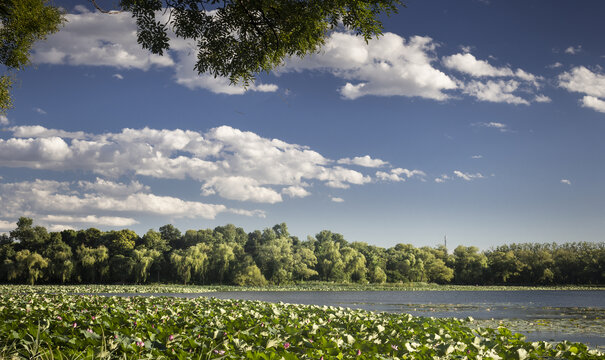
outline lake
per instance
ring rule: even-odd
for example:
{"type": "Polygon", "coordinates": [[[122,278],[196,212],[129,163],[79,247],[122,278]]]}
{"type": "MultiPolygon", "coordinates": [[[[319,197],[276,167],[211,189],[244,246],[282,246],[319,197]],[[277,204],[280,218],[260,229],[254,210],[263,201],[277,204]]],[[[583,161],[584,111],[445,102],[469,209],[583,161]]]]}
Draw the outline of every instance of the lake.
{"type": "Polygon", "coordinates": [[[340,291],[336,292],[324,291],[237,291],[188,294],[119,294],[123,296],[170,296],[190,298],[204,296],[225,299],[255,300],[299,304],[322,305],[356,308],[372,311],[402,313],[407,313],[417,316],[473,318],[475,326],[496,327],[501,323],[514,331],[526,335],[528,340],[560,341],[565,340],[582,342],[601,350],[605,349],[605,292],[597,290],[592,291],[564,290],[529,290],[527,291],[340,291]]]}

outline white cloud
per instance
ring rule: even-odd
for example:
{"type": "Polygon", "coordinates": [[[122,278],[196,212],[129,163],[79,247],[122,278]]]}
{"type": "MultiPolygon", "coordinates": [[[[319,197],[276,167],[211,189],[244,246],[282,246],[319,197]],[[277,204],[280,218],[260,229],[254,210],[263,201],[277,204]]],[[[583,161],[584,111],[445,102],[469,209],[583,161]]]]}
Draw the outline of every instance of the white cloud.
{"type": "Polygon", "coordinates": [[[347,158],[340,159],[336,162],[339,164],[354,165],[373,168],[384,166],[388,164],[388,162],[378,159],[373,159],[368,155],[361,157],[354,157],[353,159],[347,158]]]}
{"type": "Polygon", "coordinates": [[[473,159],[480,159],[484,157],[481,155],[474,155],[470,157],[473,159]]]}
{"type": "Polygon", "coordinates": [[[335,76],[348,82],[338,90],[345,99],[355,99],[362,96],[372,95],[381,96],[397,96],[420,97],[438,100],[444,100],[451,97],[443,91],[455,89],[457,85],[453,79],[431,65],[436,59],[432,54],[437,46],[430,37],[414,36],[407,40],[400,36],[392,33],[386,33],[382,36],[367,43],[360,37],[347,33],[334,32],[330,35],[320,53],[306,57],[302,59],[296,58],[289,59],[282,71],[323,70],[331,73],[335,76]]]}
{"type": "Polygon", "coordinates": [[[141,192],[147,193],[150,191],[150,187],[142,184],[137,181],[133,181],[129,184],[119,183],[99,178],[96,178],[95,182],[84,181],[80,181],[76,184],[81,188],[87,191],[92,191],[101,195],[106,195],[112,197],[128,196],[130,194],[141,192]]]}
{"type": "Polygon", "coordinates": [[[376,172],[376,176],[379,180],[386,181],[402,182],[406,180],[406,178],[410,178],[415,176],[423,179],[427,175],[423,171],[415,169],[416,170],[410,170],[402,168],[394,168],[388,172],[380,171],[376,172]]]}
{"type": "Polygon", "coordinates": [[[536,97],[534,99],[535,102],[542,103],[549,103],[553,100],[551,98],[542,94],[538,95],[536,95],[536,97]]]}
{"type": "MultiPolygon", "coordinates": [[[[368,175],[326,158],[305,146],[287,143],[277,139],[268,139],[251,132],[246,132],[226,126],[211,129],[204,133],[186,130],[125,129],[117,133],[93,134],[50,129],[39,126],[16,126],[11,128],[14,137],[0,140],[0,166],[62,171],[69,170],[84,170],[100,176],[93,182],[82,181],[78,183],[81,189],[114,196],[132,193],[147,193],[150,189],[138,182],[119,186],[103,178],[116,178],[122,176],[145,176],[164,179],[192,179],[201,183],[202,191],[205,195],[216,194],[224,198],[233,200],[274,203],[283,201],[282,194],[289,197],[301,197],[310,195],[305,187],[309,186],[308,181],[317,181],[334,188],[346,188],[371,182],[372,178],[368,175]]],[[[376,166],[387,162],[368,156],[343,162],[376,166]]],[[[403,169],[393,169],[396,175],[404,174],[408,177],[419,174],[403,169]]]]}
{"type": "Polygon", "coordinates": [[[0,125],[8,125],[10,123],[8,119],[5,114],[0,114],[0,125]]]}
{"type": "Polygon", "coordinates": [[[539,86],[538,81],[543,79],[518,68],[514,71],[508,66],[498,68],[498,67],[493,66],[484,60],[479,60],[474,56],[468,52],[466,53],[460,53],[444,57],[442,59],[443,64],[448,68],[453,69],[473,77],[515,77],[521,80],[531,83],[537,87],[539,86]]]}
{"type": "Polygon", "coordinates": [[[302,198],[310,195],[310,192],[309,192],[304,188],[300,186],[290,186],[283,189],[281,190],[282,194],[286,195],[292,198],[302,198]]]}
{"type": "Polygon", "coordinates": [[[471,54],[469,53],[459,54],[443,57],[443,64],[447,67],[475,77],[492,77],[513,76],[514,72],[508,67],[497,68],[491,65],[486,60],[478,60],[471,54]]]}
{"type": "Polygon", "coordinates": [[[202,188],[202,195],[209,195],[217,194],[222,197],[227,199],[243,201],[248,201],[264,203],[275,203],[283,201],[281,195],[273,189],[266,187],[260,186],[258,181],[249,177],[235,176],[229,177],[215,177],[205,182],[202,188]]]}
{"type": "Polygon", "coordinates": [[[571,185],[571,181],[567,179],[561,179],[560,181],[562,184],[571,185]]]}
{"type": "Polygon", "coordinates": [[[158,195],[138,190],[144,190],[134,182],[130,184],[114,183],[107,181],[92,183],[97,186],[83,186],[82,182],[76,183],[36,179],[38,180],[9,183],[0,183],[0,197],[3,205],[0,209],[0,218],[15,218],[21,216],[27,216],[42,220],[49,224],[64,223],[79,224],[84,223],[97,225],[116,226],[127,226],[137,223],[136,216],[147,215],[165,216],[172,218],[195,218],[214,219],[219,213],[228,212],[246,215],[265,215],[261,210],[228,209],[225,205],[183,200],[175,197],[158,195]],[[116,189],[129,189],[134,192],[116,191],[116,189]]]}
{"type": "Polygon", "coordinates": [[[456,170],[453,172],[455,176],[462,179],[466,181],[470,181],[474,179],[478,179],[483,178],[485,177],[480,173],[471,174],[473,173],[467,173],[457,170],[456,170]]]}
{"type": "Polygon", "coordinates": [[[592,96],[587,95],[583,97],[581,101],[582,107],[586,107],[600,112],[605,113],[605,101],[592,96]]]}
{"type": "Polygon", "coordinates": [[[580,102],[583,107],[587,107],[600,112],[605,112],[605,101],[602,99],[605,98],[605,74],[595,73],[583,66],[574,67],[570,72],[565,72],[559,75],[559,86],[566,89],[571,92],[576,92],[585,94],[585,95],[580,102]]]}
{"type": "Polygon", "coordinates": [[[565,49],[564,52],[568,54],[572,54],[573,55],[578,53],[582,50],[582,46],[580,45],[579,45],[575,47],[573,46],[571,46],[565,49]]]}
{"type": "Polygon", "coordinates": [[[33,62],[40,63],[61,64],[95,66],[109,66],[118,68],[147,70],[153,66],[162,67],[173,66],[174,62],[168,53],[164,56],[154,55],[141,48],[136,39],[136,25],[130,13],[125,12],[108,16],[99,12],[90,12],[80,6],[80,13],[66,14],[66,24],[60,31],[48,37],[46,41],[38,42],[33,51],[33,62]]]}
{"type": "Polygon", "coordinates": [[[48,113],[46,111],[42,109],[37,107],[38,108],[34,108],[34,111],[38,113],[38,114],[45,115],[48,113]]]}
{"type": "Polygon", "coordinates": [[[123,80],[124,78],[124,76],[118,73],[114,74],[111,76],[119,80],[123,80]]]}
{"type": "Polygon", "coordinates": [[[447,181],[447,180],[451,180],[451,177],[445,174],[443,174],[433,180],[437,183],[443,183],[447,181]]]}
{"type": "Polygon", "coordinates": [[[344,199],[343,199],[339,197],[331,197],[331,201],[334,202],[340,203],[344,202],[344,199]]]}
{"type": "Polygon", "coordinates": [[[90,136],[82,131],[72,132],[61,130],[52,129],[48,129],[42,126],[38,125],[33,125],[31,126],[18,126],[12,127],[8,130],[12,131],[15,137],[24,138],[34,137],[39,138],[59,137],[63,138],[74,139],[83,139],[90,136]]]}
{"type": "Polygon", "coordinates": [[[481,122],[477,123],[473,123],[472,125],[474,126],[492,128],[499,130],[501,132],[508,132],[510,131],[507,125],[502,123],[496,122],[481,122]]]}
{"type": "MultiPolygon", "coordinates": [[[[80,223],[97,225],[117,227],[121,227],[130,226],[138,223],[139,222],[132,218],[122,217],[100,216],[93,215],[83,216],[59,215],[47,215],[40,218],[35,219],[37,220],[52,223],[64,222],[67,223],[80,223]]],[[[65,226],[64,224],[59,226],[65,226]]]]}
{"type": "Polygon", "coordinates": [[[559,68],[563,66],[563,64],[559,62],[556,62],[552,64],[547,66],[547,67],[552,69],[559,68]]]}
{"type": "Polygon", "coordinates": [[[16,229],[17,228],[16,221],[12,222],[10,221],[0,220],[0,232],[9,232],[16,229]]]}
{"type": "Polygon", "coordinates": [[[595,73],[583,66],[574,67],[570,72],[565,72],[559,75],[559,86],[564,88],[571,92],[577,92],[596,97],[605,98],[605,74],[595,73]]]}
{"type": "Polygon", "coordinates": [[[519,82],[512,80],[507,81],[503,80],[494,81],[490,80],[486,82],[476,81],[474,80],[467,83],[464,87],[464,93],[468,94],[475,97],[480,101],[497,102],[502,102],[512,104],[520,104],[529,105],[528,101],[518,96],[513,94],[519,87],[519,82]]]}
{"type": "Polygon", "coordinates": [[[47,231],[52,232],[60,232],[66,230],[76,230],[76,228],[70,225],[60,224],[53,224],[46,226],[47,231]]]}

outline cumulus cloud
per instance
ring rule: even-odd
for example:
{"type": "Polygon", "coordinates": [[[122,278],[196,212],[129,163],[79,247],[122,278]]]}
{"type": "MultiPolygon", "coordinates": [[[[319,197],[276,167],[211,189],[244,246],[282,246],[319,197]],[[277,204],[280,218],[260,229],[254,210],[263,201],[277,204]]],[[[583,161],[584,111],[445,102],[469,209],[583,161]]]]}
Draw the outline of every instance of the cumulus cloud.
{"type": "Polygon", "coordinates": [[[388,164],[388,162],[378,159],[373,159],[368,155],[360,157],[348,158],[342,158],[337,161],[338,164],[355,165],[366,167],[374,168],[384,166],[388,164]]]}
{"type": "Polygon", "coordinates": [[[427,175],[423,171],[415,169],[416,170],[410,170],[402,168],[394,168],[388,172],[380,171],[376,172],[376,177],[380,180],[385,181],[402,182],[414,176],[419,177],[422,179],[427,175]]]}
{"type": "Polygon", "coordinates": [[[605,101],[595,97],[586,95],[582,98],[581,103],[583,107],[591,108],[592,109],[600,112],[605,113],[605,101]]]}
{"type": "MultiPolygon", "coordinates": [[[[199,75],[193,70],[193,66],[196,61],[196,53],[187,42],[173,37],[170,42],[172,50],[162,56],[153,54],[143,49],[137,42],[136,34],[137,30],[135,21],[129,12],[124,12],[108,16],[99,12],[91,12],[84,7],[78,6],[73,13],[66,15],[66,24],[60,31],[50,36],[44,41],[37,43],[32,52],[33,62],[40,64],[61,64],[79,66],[106,66],[122,69],[135,69],[147,71],[153,68],[174,68],[176,82],[191,89],[203,88],[216,93],[235,94],[242,94],[246,92],[244,87],[232,84],[225,78],[203,74],[199,75]]],[[[251,84],[247,90],[269,92],[278,90],[275,84],[251,84]]],[[[123,79],[123,75],[118,73],[112,76],[118,79],[123,79]]]]}
{"type": "Polygon", "coordinates": [[[452,69],[474,78],[505,77],[509,78],[508,80],[488,81],[483,81],[473,80],[462,83],[463,92],[469,95],[473,96],[482,101],[501,102],[512,104],[523,104],[528,105],[529,101],[513,93],[522,91],[531,93],[534,88],[539,88],[542,77],[536,76],[521,69],[513,70],[510,66],[498,67],[494,66],[485,60],[479,60],[473,55],[467,52],[443,57],[442,62],[446,68],[452,69]]]}
{"type": "Polygon", "coordinates": [[[292,198],[302,198],[310,195],[310,191],[309,193],[304,187],[300,186],[290,186],[283,189],[282,189],[281,193],[292,198]]]}
{"type": "Polygon", "coordinates": [[[38,180],[9,183],[0,183],[0,196],[3,205],[0,209],[0,218],[16,218],[20,216],[27,216],[42,220],[49,224],[81,223],[112,226],[127,226],[138,223],[133,216],[150,215],[167,216],[173,218],[196,218],[213,219],[219,214],[225,212],[238,213],[244,215],[264,215],[259,210],[230,209],[221,204],[210,204],[194,201],[183,200],[175,197],[156,195],[142,190],[149,190],[135,182],[128,184],[113,182],[105,180],[87,184],[83,182],[68,182],[37,179],[38,180]],[[129,188],[131,192],[124,191],[129,188]]]}
{"type": "Polygon", "coordinates": [[[563,64],[559,62],[556,62],[552,64],[547,66],[549,68],[554,69],[559,68],[563,66],[563,64]]]}
{"type": "MultiPolygon", "coordinates": [[[[81,189],[114,196],[132,193],[149,193],[149,188],[138,182],[120,186],[103,178],[116,178],[122,176],[142,176],[165,179],[191,179],[200,182],[203,195],[215,195],[232,200],[272,203],[284,201],[282,195],[290,197],[303,197],[310,194],[306,189],[309,181],[316,181],[335,188],[346,188],[371,182],[371,176],[347,167],[344,163],[378,166],[386,162],[366,156],[338,162],[326,158],[305,146],[289,143],[276,139],[268,139],[251,132],[246,132],[227,126],[216,127],[204,133],[186,130],[126,129],[116,133],[93,134],[50,129],[39,126],[16,126],[11,128],[14,137],[0,140],[0,166],[57,170],[85,170],[100,176],[93,182],[82,181],[77,182],[81,189]]],[[[405,169],[393,169],[394,174],[408,177],[419,174],[405,169]]]]}
{"type": "Polygon", "coordinates": [[[518,104],[529,105],[530,102],[518,96],[513,94],[519,87],[519,82],[515,80],[507,80],[509,81],[502,80],[494,81],[490,80],[486,82],[477,81],[473,80],[465,84],[463,92],[475,97],[481,101],[494,102],[498,103],[502,102],[512,104],[518,104]]]}
{"type": "Polygon", "coordinates": [[[124,78],[124,76],[118,73],[114,74],[111,76],[119,80],[123,80],[124,78]]]}
{"type": "Polygon", "coordinates": [[[567,179],[561,179],[560,181],[562,184],[571,185],[571,181],[567,179]]]}
{"type": "Polygon", "coordinates": [[[282,201],[282,197],[278,192],[271,188],[260,186],[258,181],[252,178],[240,176],[231,176],[229,177],[215,177],[207,181],[202,187],[202,195],[209,195],[218,193],[219,196],[227,199],[243,201],[250,201],[264,203],[276,203],[282,201]]]}
{"type": "Polygon", "coordinates": [[[339,197],[331,197],[331,201],[334,202],[340,203],[344,202],[344,199],[339,197]]]}
{"type": "Polygon", "coordinates": [[[8,119],[5,114],[0,114],[0,125],[8,125],[10,123],[8,119]]]}
{"type": "Polygon", "coordinates": [[[31,126],[19,126],[10,128],[9,130],[12,131],[15,137],[24,138],[32,137],[39,138],[59,137],[63,138],[74,139],[83,139],[91,135],[81,131],[71,132],[62,130],[52,129],[48,129],[42,126],[38,125],[33,125],[31,126]]]}
{"type": "Polygon", "coordinates": [[[479,60],[469,53],[461,53],[448,56],[442,58],[443,64],[447,67],[475,77],[490,77],[513,76],[514,72],[508,67],[497,68],[491,65],[486,60],[479,60]]]}
{"type": "Polygon", "coordinates": [[[549,103],[553,100],[549,97],[541,94],[540,95],[536,95],[536,96],[534,99],[535,102],[542,103],[549,103]]]}
{"type": "Polygon", "coordinates": [[[596,73],[583,66],[573,67],[571,71],[560,74],[558,78],[559,80],[559,86],[571,92],[577,92],[585,95],[580,101],[581,106],[589,108],[601,112],[605,112],[605,101],[603,100],[605,97],[605,74],[596,73]]]}
{"type": "Polygon", "coordinates": [[[470,157],[473,159],[480,159],[484,157],[481,155],[474,155],[470,157]]]}
{"type": "Polygon", "coordinates": [[[583,66],[579,66],[574,68],[569,72],[565,72],[559,75],[559,86],[566,89],[571,92],[577,92],[596,97],[605,98],[605,74],[596,73],[583,66]]]}
{"type": "Polygon", "coordinates": [[[420,97],[438,100],[444,100],[450,97],[445,91],[457,88],[456,82],[447,75],[433,66],[436,59],[433,53],[437,46],[430,37],[414,36],[406,40],[401,36],[391,33],[387,33],[376,39],[371,39],[367,44],[362,38],[349,33],[334,32],[330,35],[320,53],[300,59],[296,58],[290,59],[281,71],[293,71],[312,70],[325,71],[348,82],[339,89],[340,94],[346,99],[355,99],[366,95],[420,97]]]}

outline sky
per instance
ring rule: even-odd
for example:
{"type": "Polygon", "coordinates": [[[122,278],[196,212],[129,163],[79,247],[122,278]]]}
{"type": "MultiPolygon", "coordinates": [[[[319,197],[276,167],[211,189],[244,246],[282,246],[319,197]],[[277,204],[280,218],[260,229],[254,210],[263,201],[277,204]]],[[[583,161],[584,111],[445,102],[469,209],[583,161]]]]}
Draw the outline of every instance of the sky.
{"type": "Polygon", "coordinates": [[[436,247],[447,237],[448,248],[463,245],[485,249],[509,243],[603,241],[605,232],[605,42],[604,1],[515,0],[509,1],[465,0],[410,0],[394,15],[383,18],[384,35],[367,43],[342,29],[330,34],[322,51],[302,59],[292,58],[269,74],[260,74],[249,88],[231,85],[228,80],[193,72],[195,54],[188,43],[172,39],[170,52],[162,57],[149,54],[136,44],[136,27],[128,14],[109,15],[93,12],[88,1],[55,1],[69,12],[67,24],[56,34],[37,44],[32,53],[33,65],[18,74],[18,82],[13,92],[15,108],[0,119],[0,232],[12,231],[19,216],[26,216],[53,231],[94,227],[104,230],[129,228],[141,235],[170,222],[181,230],[213,228],[230,222],[250,232],[286,222],[291,234],[303,239],[324,229],[343,234],[345,239],[386,247],[401,243],[436,247]]]}

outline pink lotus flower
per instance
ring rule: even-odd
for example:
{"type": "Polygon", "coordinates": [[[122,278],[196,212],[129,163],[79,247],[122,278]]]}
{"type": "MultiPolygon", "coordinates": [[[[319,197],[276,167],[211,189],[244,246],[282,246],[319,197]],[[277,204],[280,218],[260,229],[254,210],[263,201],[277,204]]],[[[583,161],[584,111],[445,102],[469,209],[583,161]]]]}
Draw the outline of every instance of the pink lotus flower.
{"type": "Polygon", "coordinates": [[[288,349],[289,348],[291,344],[289,342],[285,342],[287,343],[283,343],[285,344],[283,345],[285,349],[288,349]]]}
{"type": "Polygon", "coordinates": [[[172,335],[169,336],[169,341],[172,341],[174,338],[174,336],[172,335]]]}
{"type": "Polygon", "coordinates": [[[357,356],[360,356],[362,352],[359,348],[357,351],[357,356]]]}

